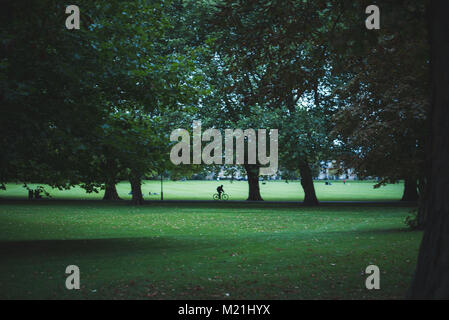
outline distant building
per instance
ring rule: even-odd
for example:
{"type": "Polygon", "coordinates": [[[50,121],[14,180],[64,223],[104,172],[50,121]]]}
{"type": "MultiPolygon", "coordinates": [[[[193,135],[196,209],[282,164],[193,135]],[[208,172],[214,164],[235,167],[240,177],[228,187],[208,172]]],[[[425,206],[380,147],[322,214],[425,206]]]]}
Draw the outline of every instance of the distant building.
{"type": "MultiPolygon", "coordinates": [[[[220,179],[218,180],[224,179],[228,180],[232,179],[237,180],[246,180],[248,179],[246,173],[245,175],[245,171],[240,169],[236,167],[232,168],[226,167],[221,167],[217,175],[215,172],[210,172],[206,175],[205,179],[208,180],[215,180],[220,179]]],[[[274,174],[276,175],[268,176],[262,176],[258,179],[271,180],[277,180],[281,179],[281,178],[280,174],[274,174]]]]}
{"type": "Polygon", "coordinates": [[[243,179],[247,179],[247,176],[241,174],[241,171],[236,168],[234,169],[236,170],[229,170],[230,168],[221,167],[218,173],[214,172],[209,172],[206,177],[206,180],[215,180],[220,179],[218,180],[224,179],[228,180],[230,179],[239,180],[243,179]],[[230,173],[230,171],[232,172],[234,173],[230,173]]]}
{"type": "MultiPolygon", "coordinates": [[[[354,171],[354,169],[350,168],[344,168],[339,165],[335,159],[330,161],[322,161],[320,164],[320,173],[314,178],[320,180],[357,180],[358,178],[354,171]]],[[[247,180],[247,176],[243,171],[236,168],[232,171],[233,173],[231,175],[229,168],[221,167],[217,174],[216,172],[209,172],[204,179],[209,180],[220,180],[224,179],[227,180],[231,179],[238,180],[247,180]]],[[[282,178],[282,172],[278,172],[278,174],[272,176],[264,177],[267,180],[278,180],[282,178]]]]}
{"type": "Polygon", "coordinates": [[[358,180],[357,176],[352,168],[344,168],[335,160],[330,161],[322,161],[321,166],[320,173],[316,179],[323,180],[358,180]]]}

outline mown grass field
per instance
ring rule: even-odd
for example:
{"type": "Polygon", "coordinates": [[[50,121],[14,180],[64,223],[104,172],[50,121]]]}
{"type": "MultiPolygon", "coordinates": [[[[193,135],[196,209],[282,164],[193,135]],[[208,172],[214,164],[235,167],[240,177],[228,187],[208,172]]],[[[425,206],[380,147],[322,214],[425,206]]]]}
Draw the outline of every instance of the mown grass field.
{"type": "Polygon", "coordinates": [[[29,201],[7,200],[0,203],[0,299],[236,299],[399,299],[403,297],[414,270],[421,233],[408,231],[403,222],[411,208],[385,206],[324,206],[316,208],[302,207],[296,204],[194,203],[156,203],[135,207],[126,202],[78,201],[29,201]],[[364,269],[371,264],[379,265],[381,272],[381,289],[368,291],[365,287],[364,269]],[[65,267],[73,264],[79,266],[81,273],[81,290],[65,290],[65,267]]]}
{"type": "MultiPolygon", "coordinates": [[[[318,198],[323,201],[381,201],[400,200],[403,190],[403,183],[391,184],[374,190],[375,181],[349,181],[345,184],[341,181],[332,181],[332,185],[325,185],[324,181],[315,181],[315,187],[318,198]]],[[[230,195],[230,200],[246,200],[248,193],[248,183],[244,181],[195,181],[163,181],[164,200],[212,200],[212,196],[219,185],[223,184],[225,192],[230,195]]],[[[264,200],[273,201],[303,201],[304,194],[299,181],[267,181],[266,184],[260,183],[261,194],[264,200]]],[[[47,188],[53,198],[58,199],[102,199],[103,191],[87,194],[84,189],[77,187],[72,189],[62,191],[55,189],[47,188]]],[[[7,184],[7,191],[0,191],[0,197],[27,199],[27,190],[23,188],[21,184],[7,184]]],[[[141,185],[145,200],[160,200],[160,195],[149,195],[149,192],[160,194],[160,181],[150,180],[141,185]]],[[[122,182],[117,185],[119,196],[124,199],[131,199],[129,182],[122,182]]],[[[30,187],[35,188],[37,184],[29,184],[30,187]]]]}

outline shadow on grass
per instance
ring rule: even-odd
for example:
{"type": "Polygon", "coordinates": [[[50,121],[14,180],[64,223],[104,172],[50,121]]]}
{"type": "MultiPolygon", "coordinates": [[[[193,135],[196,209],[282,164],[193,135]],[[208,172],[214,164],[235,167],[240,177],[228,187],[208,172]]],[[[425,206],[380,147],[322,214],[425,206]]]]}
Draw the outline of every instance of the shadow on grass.
{"type": "Polygon", "coordinates": [[[404,227],[405,228],[389,228],[385,229],[379,228],[375,228],[355,230],[330,231],[321,231],[317,232],[310,236],[312,238],[320,237],[321,238],[327,238],[329,237],[333,239],[345,239],[348,235],[355,236],[367,237],[372,236],[380,236],[398,234],[414,234],[414,233],[418,234],[422,231],[416,230],[412,230],[408,228],[404,227]]]}
{"type": "Polygon", "coordinates": [[[236,200],[223,201],[205,200],[166,200],[162,201],[156,200],[145,200],[143,206],[133,206],[130,200],[121,200],[119,201],[82,199],[62,198],[54,199],[28,200],[16,197],[0,197],[0,204],[40,205],[75,205],[84,206],[89,205],[106,207],[111,206],[115,207],[120,206],[127,206],[136,208],[153,207],[207,207],[213,208],[218,207],[228,208],[231,207],[246,207],[255,208],[274,207],[297,208],[343,207],[416,207],[418,202],[411,202],[395,200],[382,199],[370,200],[348,200],[326,201],[320,201],[319,206],[310,206],[306,205],[301,201],[258,201],[236,200]]]}
{"type": "Polygon", "coordinates": [[[421,231],[417,230],[413,230],[409,228],[405,227],[404,228],[400,228],[380,229],[372,229],[360,230],[359,233],[364,234],[364,233],[375,234],[387,234],[406,233],[418,233],[421,231]]]}
{"type": "Polygon", "coordinates": [[[185,239],[169,239],[161,237],[155,237],[153,238],[118,238],[98,239],[42,240],[8,241],[0,241],[0,256],[7,257],[17,257],[37,255],[42,256],[51,256],[55,255],[59,256],[72,255],[119,254],[132,254],[141,253],[159,255],[163,255],[166,250],[175,251],[182,251],[194,249],[207,248],[207,243],[185,239]]]}

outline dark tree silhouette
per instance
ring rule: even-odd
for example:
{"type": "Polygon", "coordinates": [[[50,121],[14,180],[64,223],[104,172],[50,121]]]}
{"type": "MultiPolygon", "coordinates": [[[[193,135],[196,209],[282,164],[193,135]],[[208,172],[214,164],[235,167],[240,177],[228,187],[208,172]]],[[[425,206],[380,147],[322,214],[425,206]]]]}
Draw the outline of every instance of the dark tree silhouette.
{"type": "Polygon", "coordinates": [[[419,197],[418,190],[418,182],[416,178],[406,177],[404,180],[404,190],[403,195],[401,201],[418,201],[419,197]]]}
{"type": "Polygon", "coordinates": [[[250,201],[263,201],[263,200],[260,193],[259,178],[259,165],[257,165],[245,164],[244,166],[248,177],[249,191],[247,200],[250,201]]]}
{"type": "Polygon", "coordinates": [[[304,205],[312,206],[317,205],[318,205],[318,200],[316,196],[311,169],[307,162],[301,162],[299,166],[301,178],[301,184],[303,188],[305,196],[304,197],[304,205]]]}
{"type": "Polygon", "coordinates": [[[449,21],[446,16],[449,11],[449,0],[431,0],[429,4],[428,12],[429,22],[429,34],[431,45],[431,60],[432,100],[429,114],[431,126],[430,140],[429,187],[429,192],[426,203],[428,215],[428,219],[419,253],[416,272],[407,297],[414,299],[449,299],[449,293],[449,21]]]}

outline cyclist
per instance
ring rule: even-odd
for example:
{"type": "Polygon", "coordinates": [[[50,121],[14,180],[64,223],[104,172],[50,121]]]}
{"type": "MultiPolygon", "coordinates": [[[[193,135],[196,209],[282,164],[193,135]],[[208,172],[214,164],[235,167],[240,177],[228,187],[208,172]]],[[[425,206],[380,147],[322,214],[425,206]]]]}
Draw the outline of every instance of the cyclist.
{"type": "Polygon", "coordinates": [[[221,186],[217,187],[217,191],[219,196],[219,199],[221,199],[221,194],[224,193],[223,186],[222,184],[221,186]]]}

